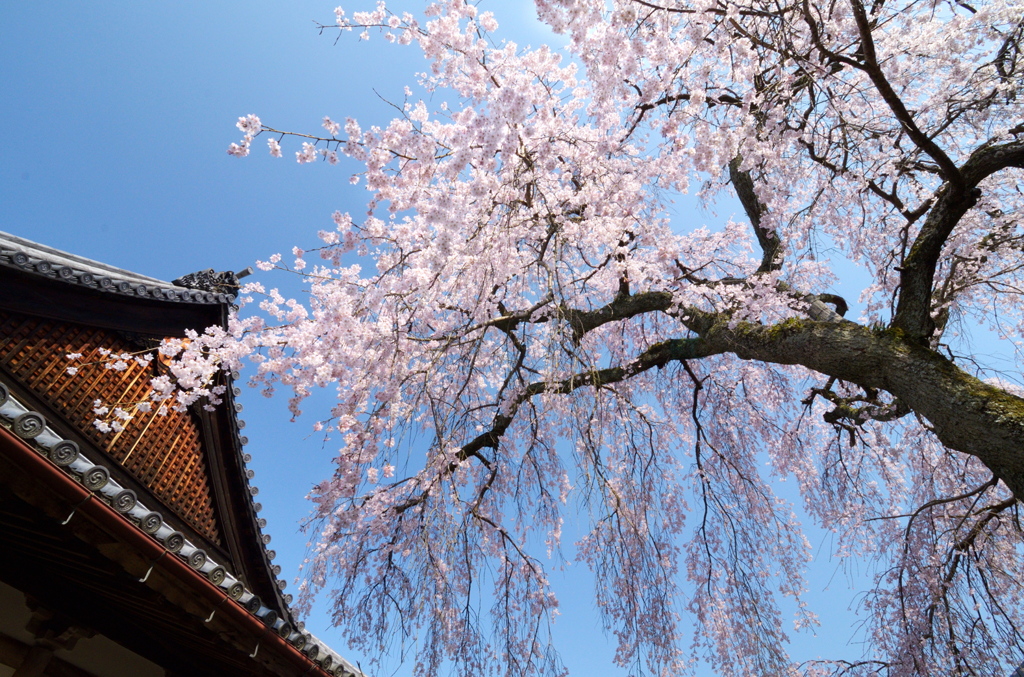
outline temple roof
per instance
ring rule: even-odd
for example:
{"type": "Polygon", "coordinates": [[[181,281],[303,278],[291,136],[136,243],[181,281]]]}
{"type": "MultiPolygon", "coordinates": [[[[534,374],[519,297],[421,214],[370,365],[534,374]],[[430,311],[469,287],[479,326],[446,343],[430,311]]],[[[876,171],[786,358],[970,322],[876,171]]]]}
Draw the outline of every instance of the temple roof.
{"type": "MultiPolygon", "coordinates": [[[[238,285],[236,274],[202,271],[168,282],[120,269],[0,232],[0,282],[14,292],[0,296],[0,315],[3,337],[29,348],[20,348],[25,368],[19,367],[18,359],[0,355],[0,423],[49,464],[117,513],[120,518],[223,591],[255,618],[330,675],[356,677],[361,672],[303,629],[294,619],[274,555],[256,497],[258,490],[250,483],[255,473],[246,467],[251,458],[242,449],[248,440],[239,433],[246,424],[237,417],[243,406],[234,399],[240,392],[226,375],[224,403],[214,412],[192,411],[210,465],[208,490],[210,519],[179,512],[177,494],[171,495],[135,466],[140,458],[133,457],[131,465],[83,423],[69,394],[77,385],[64,376],[63,327],[71,327],[75,336],[95,335],[96,346],[118,340],[181,335],[185,327],[225,323],[238,285]],[[106,333],[80,330],[75,327],[104,326],[106,333]]],[[[132,383],[146,381],[146,373],[133,365],[132,383]]],[[[184,430],[185,424],[171,423],[175,431],[184,430]]],[[[147,422],[138,440],[150,429],[147,422]]]]}

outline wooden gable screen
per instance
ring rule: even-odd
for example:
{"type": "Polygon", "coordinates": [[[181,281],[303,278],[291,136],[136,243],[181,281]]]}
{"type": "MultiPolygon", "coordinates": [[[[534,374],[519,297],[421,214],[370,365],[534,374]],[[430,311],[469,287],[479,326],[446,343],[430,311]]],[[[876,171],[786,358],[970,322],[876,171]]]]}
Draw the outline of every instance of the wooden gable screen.
{"type": "Polygon", "coordinates": [[[130,361],[126,370],[116,371],[95,363],[102,362],[101,348],[117,353],[134,352],[139,349],[117,332],[27,316],[0,310],[0,333],[6,340],[0,343],[0,367],[56,410],[87,439],[117,462],[138,481],[146,487],[180,518],[213,544],[221,545],[221,528],[215,512],[209,472],[202,450],[202,433],[189,413],[170,412],[162,417],[156,411],[136,413],[121,432],[100,433],[94,426],[93,402],[98,399],[109,405],[140,400],[149,389],[149,380],[156,375],[156,359],[149,367],[130,361]],[[81,366],[76,376],[68,375],[68,353],[82,353],[83,357],[73,364],[81,366]]]}

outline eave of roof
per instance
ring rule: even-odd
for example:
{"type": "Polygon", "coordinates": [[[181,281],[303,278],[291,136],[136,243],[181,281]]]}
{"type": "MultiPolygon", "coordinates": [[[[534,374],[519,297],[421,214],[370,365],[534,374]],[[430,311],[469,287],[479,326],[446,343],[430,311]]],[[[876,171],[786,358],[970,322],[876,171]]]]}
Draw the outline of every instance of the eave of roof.
{"type": "Polygon", "coordinates": [[[98,262],[36,243],[5,232],[0,231],[0,265],[22,270],[40,276],[111,293],[168,302],[188,302],[206,304],[221,304],[234,302],[234,295],[191,289],[98,262]]]}
{"type": "Polygon", "coordinates": [[[241,605],[229,600],[229,595],[179,558],[166,556],[167,550],[155,540],[150,538],[123,518],[114,508],[71,477],[50,464],[38,454],[38,450],[5,428],[0,426],[0,447],[7,456],[33,476],[38,478],[57,496],[74,508],[66,520],[87,518],[102,527],[118,540],[133,548],[152,565],[139,582],[144,583],[150,578],[154,569],[159,569],[162,575],[168,575],[189,590],[195,599],[204,601],[206,607],[221,615],[220,625],[226,621],[243,636],[251,638],[252,653],[249,658],[255,658],[260,649],[273,653],[296,667],[296,675],[311,672],[323,675],[319,665],[305,657],[298,649],[279,636],[241,605]]]}

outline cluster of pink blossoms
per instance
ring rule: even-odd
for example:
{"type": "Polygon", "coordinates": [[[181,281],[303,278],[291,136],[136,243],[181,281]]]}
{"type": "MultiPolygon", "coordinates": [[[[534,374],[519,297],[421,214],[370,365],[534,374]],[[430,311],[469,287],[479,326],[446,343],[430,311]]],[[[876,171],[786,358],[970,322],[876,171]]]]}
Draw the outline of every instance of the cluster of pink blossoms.
{"type": "MultiPolygon", "coordinates": [[[[244,117],[239,118],[236,124],[239,130],[243,132],[244,136],[240,143],[232,143],[228,149],[228,153],[236,157],[246,157],[249,153],[250,145],[252,141],[262,130],[262,125],[260,119],[256,116],[251,114],[244,117]]],[[[271,152],[273,153],[273,146],[271,146],[271,152]]]]}

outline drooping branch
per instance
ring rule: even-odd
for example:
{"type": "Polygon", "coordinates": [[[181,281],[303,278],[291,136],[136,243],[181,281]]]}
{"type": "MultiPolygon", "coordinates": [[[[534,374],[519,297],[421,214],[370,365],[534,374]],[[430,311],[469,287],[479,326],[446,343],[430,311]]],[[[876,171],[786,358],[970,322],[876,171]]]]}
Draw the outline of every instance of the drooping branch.
{"type": "Polygon", "coordinates": [[[699,337],[689,339],[673,339],[657,343],[641,353],[636,358],[625,365],[576,374],[566,379],[553,382],[536,382],[526,389],[527,396],[544,393],[557,394],[566,394],[583,387],[593,387],[597,388],[614,383],[618,383],[654,368],[661,368],[672,362],[679,362],[707,357],[719,353],[699,337]]]}
{"type": "MultiPolygon", "coordinates": [[[[491,471],[492,480],[497,468],[480,452],[486,448],[497,449],[502,437],[515,420],[521,406],[530,399],[541,394],[568,394],[585,387],[600,388],[607,385],[621,382],[654,368],[661,368],[673,362],[682,362],[710,356],[716,352],[701,338],[673,339],[654,344],[625,365],[598,370],[584,371],[559,380],[534,382],[525,387],[509,402],[504,404],[502,412],[495,415],[490,427],[463,444],[455,453],[453,460],[445,466],[443,473],[449,475],[457,471],[463,461],[475,458],[491,471]]],[[[425,501],[432,494],[429,488],[393,507],[396,514],[401,514],[425,501]]],[[[485,485],[478,497],[478,502],[487,490],[485,485]]]]}
{"type": "Polygon", "coordinates": [[[673,339],[657,343],[641,353],[627,364],[600,370],[584,371],[560,380],[534,382],[525,387],[512,402],[506,405],[507,412],[496,415],[490,428],[476,436],[461,447],[458,454],[460,460],[475,456],[484,448],[497,448],[501,437],[512,423],[519,408],[528,399],[541,394],[567,394],[584,387],[600,387],[625,380],[654,368],[661,368],[672,362],[701,358],[715,354],[708,344],[699,338],[686,339],[673,339]]]}

